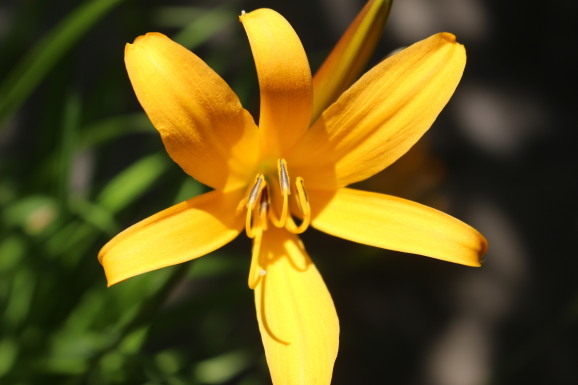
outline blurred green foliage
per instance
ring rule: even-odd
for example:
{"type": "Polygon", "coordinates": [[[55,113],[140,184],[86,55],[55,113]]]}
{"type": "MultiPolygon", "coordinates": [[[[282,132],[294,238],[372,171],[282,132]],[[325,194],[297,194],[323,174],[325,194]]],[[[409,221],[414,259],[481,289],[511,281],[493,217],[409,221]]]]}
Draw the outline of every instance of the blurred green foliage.
{"type": "MultiPolygon", "coordinates": [[[[0,384],[223,384],[233,381],[247,385],[260,384],[267,376],[255,323],[253,334],[244,333],[238,319],[225,316],[236,311],[247,324],[255,322],[250,293],[243,282],[247,267],[230,249],[214,254],[203,263],[183,265],[140,276],[108,289],[96,256],[100,247],[123,228],[165,207],[203,192],[205,188],[186,176],[170,161],[147,118],[138,106],[123,67],[122,46],[148,30],[161,30],[191,49],[205,46],[232,27],[239,11],[229,1],[200,6],[173,4],[142,7],[122,0],[93,0],[81,2],[62,2],[52,8],[39,1],[0,7],[1,16],[11,21],[1,37],[0,116],[0,346],[0,384]]],[[[224,58],[233,41],[221,45],[221,56],[205,57],[226,73],[231,67],[224,58]]],[[[240,95],[253,92],[239,83],[240,95]]]]}

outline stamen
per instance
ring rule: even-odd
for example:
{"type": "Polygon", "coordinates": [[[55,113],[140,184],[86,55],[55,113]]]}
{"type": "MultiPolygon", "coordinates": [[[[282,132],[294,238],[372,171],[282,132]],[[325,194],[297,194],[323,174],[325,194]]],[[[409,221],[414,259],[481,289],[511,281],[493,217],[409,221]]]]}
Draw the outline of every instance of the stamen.
{"type": "MultiPolygon", "coordinates": [[[[282,196],[281,209],[281,215],[277,217],[275,207],[279,208],[279,202],[276,200],[277,205],[271,209],[271,202],[269,185],[263,173],[257,175],[254,183],[247,197],[241,201],[239,208],[244,206],[246,210],[245,227],[246,234],[250,238],[261,237],[262,232],[267,230],[268,226],[268,220],[271,220],[274,226],[280,228],[285,228],[289,231],[298,234],[302,233],[309,227],[311,220],[311,210],[308,196],[304,184],[303,178],[299,177],[295,179],[295,199],[301,213],[301,222],[298,226],[294,220],[290,211],[289,204],[289,196],[292,192],[290,178],[288,172],[287,163],[285,159],[279,159],[277,164],[278,166],[278,173],[279,191],[282,196]]],[[[254,240],[257,247],[260,243],[260,240],[254,240]]],[[[274,187],[275,195],[278,190],[274,187]]]]}
{"type": "Polygon", "coordinates": [[[289,176],[287,170],[287,163],[285,159],[279,159],[278,162],[278,176],[282,194],[288,193],[286,194],[288,195],[292,194],[291,193],[289,176]]]}
{"type": "Polygon", "coordinates": [[[304,179],[301,177],[297,177],[296,180],[296,185],[298,200],[299,205],[302,212],[305,213],[307,210],[310,214],[310,207],[309,200],[304,184],[304,179]]]}
{"type": "Polygon", "coordinates": [[[264,175],[260,173],[257,176],[253,186],[249,194],[246,205],[248,209],[250,209],[254,208],[258,198],[262,190],[265,186],[263,184],[265,181],[264,175]]]}
{"type": "MultiPolygon", "coordinates": [[[[253,224],[254,209],[256,204],[260,197],[262,192],[266,187],[266,183],[263,174],[258,174],[256,178],[255,182],[250,192],[246,202],[246,210],[247,208],[245,226],[246,233],[249,238],[254,238],[256,235],[255,229],[261,226],[253,224]]],[[[261,219],[259,215],[258,219],[261,219]]]]}
{"type": "Polygon", "coordinates": [[[246,221],[245,225],[246,235],[250,238],[254,238],[256,235],[255,229],[252,226],[252,218],[253,210],[248,208],[246,214],[246,221]]]}
{"type": "Polygon", "coordinates": [[[269,199],[268,188],[265,188],[261,196],[259,208],[259,217],[261,225],[262,231],[267,230],[268,226],[267,225],[267,216],[269,209],[270,204],[269,199]]]}
{"type": "Polygon", "coordinates": [[[302,214],[302,222],[298,227],[290,216],[286,226],[288,230],[296,234],[300,234],[304,232],[308,227],[310,223],[311,217],[311,211],[308,196],[304,185],[304,181],[302,177],[297,177],[296,180],[297,200],[299,208],[302,214]]]}

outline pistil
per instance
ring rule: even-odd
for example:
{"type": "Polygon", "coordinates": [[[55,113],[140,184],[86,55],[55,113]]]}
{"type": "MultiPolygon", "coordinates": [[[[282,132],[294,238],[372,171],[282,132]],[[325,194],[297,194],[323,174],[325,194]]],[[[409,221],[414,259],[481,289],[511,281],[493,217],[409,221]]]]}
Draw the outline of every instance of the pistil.
{"type": "Polygon", "coordinates": [[[280,190],[283,199],[282,203],[281,214],[278,219],[274,210],[270,210],[269,215],[272,222],[276,227],[281,228],[285,227],[287,220],[289,209],[289,195],[291,194],[291,190],[290,179],[287,170],[287,162],[283,159],[278,159],[278,178],[280,190]]]}

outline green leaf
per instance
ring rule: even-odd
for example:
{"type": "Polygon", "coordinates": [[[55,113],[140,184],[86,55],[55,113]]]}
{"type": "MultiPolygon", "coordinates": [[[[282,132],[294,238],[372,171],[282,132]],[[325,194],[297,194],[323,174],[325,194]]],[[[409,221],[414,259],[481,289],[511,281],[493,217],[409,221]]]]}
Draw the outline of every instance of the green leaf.
{"type": "Polygon", "coordinates": [[[18,352],[18,345],[12,338],[7,338],[0,341],[0,376],[6,375],[11,368],[17,360],[18,352]]]}
{"type": "Polygon", "coordinates": [[[0,274],[10,272],[17,269],[19,264],[25,255],[27,246],[23,237],[13,234],[8,235],[4,234],[2,240],[0,240],[0,274]]]}
{"type": "Polygon", "coordinates": [[[53,222],[57,218],[58,214],[56,203],[51,197],[35,195],[25,197],[6,206],[0,215],[1,220],[9,226],[21,227],[30,234],[38,234],[53,222]]]}
{"type": "Polygon", "coordinates": [[[117,212],[146,191],[150,185],[160,177],[168,167],[168,163],[165,157],[159,154],[153,154],[138,161],[122,172],[111,181],[101,193],[97,199],[98,204],[112,212],[117,212]]]}
{"type": "Polygon", "coordinates": [[[93,0],[80,5],[31,49],[25,56],[4,79],[0,86],[0,132],[4,126],[1,125],[24,101],[28,96],[56,64],[61,57],[96,23],[112,9],[125,0],[93,0]]]}
{"type": "Polygon", "coordinates": [[[122,136],[137,133],[157,133],[147,117],[144,113],[136,113],[132,114],[125,114],[104,119],[89,125],[80,131],[77,146],[79,150],[93,147],[110,140],[118,138],[122,136]]]}
{"type": "Polygon", "coordinates": [[[212,384],[220,384],[227,381],[248,367],[250,363],[250,354],[244,350],[235,350],[216,357],[198,363],[195,369],[195,374],[203,383],[212,384]]]}
{"type": "Polygon", "coordinates": [[[67,98],[64,108],[61,138],[60,145],[60,161],[57,175],[58,181],[58,201],[60,206],[64,208],[68,206],[68,198],[70,189],[71,167],[75,150],[76,136],[79,126],[81,111],[81,101],[79,95],[75,93],[71,93],[67,98]]]}
{"type": "Polygon", "coordinates": [[[221,6],[200,15],[186,26],[177,34],[172,38],[177,42],[191,50],[195,48],[207,40],[217,32],[221,30],[229,24],[237,20],[229,6],[221,6]]]}

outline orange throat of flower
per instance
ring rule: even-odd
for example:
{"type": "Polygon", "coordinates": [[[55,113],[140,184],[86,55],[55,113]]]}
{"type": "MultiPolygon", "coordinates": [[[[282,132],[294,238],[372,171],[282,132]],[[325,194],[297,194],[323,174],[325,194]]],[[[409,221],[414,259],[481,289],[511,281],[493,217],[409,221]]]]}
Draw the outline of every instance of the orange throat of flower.
{"type": "Polygon", "coordinates": [[[239,208],[246,209],[245,231],[248,237],[253,239],[252,258],[248,285],[253,290],[267,272],[261,266],[265,265],[261,259],[260,251],[263,232],[267,230],[269,223],[278,228],[284,228],[291,233],[298,234],[302,233],[308,228],[311,218],[311,211],[308,197],[306,192],[303,178],[297,177],[294,182],[293,195],[291,180],[288,173],[286,159],[278,159],[277,164],[277,175],[272,177],[270,175],[266,176],[262,173],[257,174],[254,182],[246,198],[241,201],[239,208]],[[301,223],[296,224],[291,213],[290,202],[290,196],[295,196],[296,205],[300,213],[301,223]]]}

